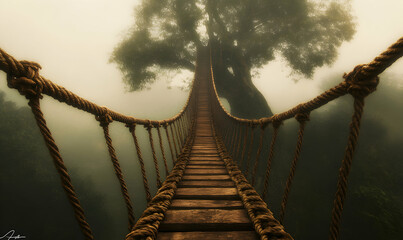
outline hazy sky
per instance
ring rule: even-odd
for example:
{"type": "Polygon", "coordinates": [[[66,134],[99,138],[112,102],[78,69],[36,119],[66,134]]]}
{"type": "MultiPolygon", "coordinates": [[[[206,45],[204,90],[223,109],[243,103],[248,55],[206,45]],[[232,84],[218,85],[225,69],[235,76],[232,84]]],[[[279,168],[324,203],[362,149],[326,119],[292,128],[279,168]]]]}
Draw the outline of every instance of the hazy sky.
{"type": "MultiPolygon", "coordinates": [[[[165,84],[159,84],[150,91],[125,93],[120,73],[114,64],[109,64],[108,60],[113,49],[133,22],[133,10],[138,0],[107,1],[103,0],[35,0],[0,0],[0,47],[20,60],[26,59],[39,62],[42,66],[41,74],[56,83],[61,85],[74,92],[97,103],[125,113],[140,117],[161,118],[169,117],[181,108],[188,94],[175,88],[168,90],[165,84]]],[[[341,46],[339,58],[333,66],[318,69],[313,80],[300,80],[295,84],[288,68],[279,61],[269,64],[254,81],[266,98],[275,113],[285,110],[302,101],[309,100],[318,94],[321,83],[331,74],[342,76],[343,72],[350,71],[357,64],[368,62],[403,35],[403,0],[353,0],[352,9],[357,21],[357,32],[352,41],[341,46]]],[[[403,62],[401,60],[389,71],[402,75],[403,62]]],[[[6,88],[4,79],[2,79],[0,89],[6,88]]],[[[14,99],[18,95],[14,93],[7,96],[14,99]]],[[[159,82],[167,83],[168,78],[159,82]]],[[[403,77],[399,81],[403,82],[403,77]]]]}

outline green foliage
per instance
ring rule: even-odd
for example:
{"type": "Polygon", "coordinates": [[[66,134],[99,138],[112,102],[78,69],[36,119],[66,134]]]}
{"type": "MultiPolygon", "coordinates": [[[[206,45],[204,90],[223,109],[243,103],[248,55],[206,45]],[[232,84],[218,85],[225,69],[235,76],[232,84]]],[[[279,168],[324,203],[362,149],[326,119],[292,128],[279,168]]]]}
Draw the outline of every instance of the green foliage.
{"type": "Polygon", "coordinates": [[[343,41],[350,40],[355,31],[348,1],[337,1],[321,2],[305,0],[285,0],[281,1],[253,0],[244,1],[226,0],[143,0],[136,13],[135,24],[126,38],[114,50],[111,60],[117,63],[124,75],[124,80],[131,90],[141,90],[154,80],[160,69],[189,69],[193,71],[197,47],[206,46],[210,40],[219,41],[222,51],[222,59],[236,71],[240,64],[230,63],[234,57],[242,59],[244,65],[249,71],[262,66],[275,58],[276,53],[282,55],[295,72],[308,76],[312,75],[315,68],[332,63],[337,55],[337,49],[343,41]]]}

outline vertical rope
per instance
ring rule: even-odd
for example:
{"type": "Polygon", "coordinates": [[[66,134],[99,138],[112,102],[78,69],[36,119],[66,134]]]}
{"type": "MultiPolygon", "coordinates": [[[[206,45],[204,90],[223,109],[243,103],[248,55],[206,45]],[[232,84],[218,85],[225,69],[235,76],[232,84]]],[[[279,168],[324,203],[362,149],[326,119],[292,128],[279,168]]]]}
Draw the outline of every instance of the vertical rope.
{"type": "Polygon", "coordinates": [[[153,138],[152,133],[152,131],[151,131],[153,127],[151,124],[149,124],[145,126],[147,130],[149,136],[149,140],[152,152],[153,160],[155,168],[156,174],[157,189],[158,188],[160,188],[162,184],[159,170],[157,157],[156,155],[153,138]]]}
{"type": "Polygon", "coordinates": [[[170,175],[169,174],[167,162],[164,149],[161,135],[160,128],[161,127],[159,123],[157,129],[157,130],[159,141],[161,151],[162,155],[165,168],[165,169],[166,176],[170,175]]]}
{"type": "Polygon", "coordinates": [[[179,119],[175,122],[176,128],[180,142],[181,150],[183,147],[184,143],[183,136],[181,131],[179,119]]]}
{"type": "Polygon", "coordinates": [[[96,116],[96,120],[100,122],[100,125],[103,129],[104,135],[108,149],[109,154],[117,177],[120,185],[121,191],[125,201],[127,210],[128,212],[128,228],[130,232],[134,224],[135,220],[132,204],[129,196],[128,191],[119,162],[117,158],[115,150],[112,144],[112,139],[110,138],[109,131],[109,124],[113,121],[110,115],[109,116],[106,111],[105,115],[100,116],[96,116]]]}
{"type": "Polygon", "coordinates": [[[179,154],[178,153],[177,146],[174,133],[173,130],[172,124],[169,125],[172,137],[172,140],[174,144],[175,154],[176,158],[177,158],[179,154]]]}
{"type": "Polygon", "coordinates": [[[350,126],[350,132],[348,138],[348,142],[339,172],[337,188],[332,211],[330,233],[329,240],[336,240],[339,234],[340,224],[344,203],[347,191],[348,176],[351,168],[353,156],[357,145],[359,134],[361,118],[362,118],[364,103],[364,98],[358,97],[354,99],[354,112],[350,126]]]}
{"type": "Polygon", "coordinates": [[[231,133],[230,138],[228,140],[228,148],[226,148],[230,150],[228,152],[230,153],[231,152],[231,148],[233,144],[236,132],[236,127],[235,125],[234,127],[235,123],[232,123],[231,127],[232,131],[231,130],[232,134],[231,133]]]}
{"type": "Polygon", "coordinates": [[[37,124],[52,158],[56,169],[58,171],[62,184],[62,186],[66,194],[68,199],[74,210],[75,217],[86,240],[93,240],[94,238],[90,227],[86,220],[84,212],[71,181],[68,171],[61,156],[58,148],[47,125],[46,121],[43,116],[40,106],[39,98],[31,98],[28,103],[31,108],[37,124]]]}
{"type": "Polygon", "coordinates": [[[285,188],[281,205],[280,215],[279,219],[280,223],[283,223],[288,197],[291,187],[293,179],[295,175],[296,168],[299,158],[301,151],[302,144],[305,126],[307,121],[309,120],[309,116],[308,112],[303,114],[297,114],[295,117],[300,124],[297,143],[295,151],[294,158],[292,162],[289,175],[287,179],[285,188]]]}
{"type": "Polygon", "coordinates": [[[164,126],[165,131],[168,141],[170,151],[173,165],[174,167],[175,161],[175,157],[172,149],[172,145],[171,140],[169,134],[168,128],[168,124],[167,122],[164,126]]]}
{"type": "Polygon", "coordinates": [[[278,133],[279,127],[281,126],[281,122],[273,122],[272,124],[274,129],[272,138],[270,146],[270,150],[267,162],[267,165],[265,173],[264,185],[263,189],[262,198],[264,202],[268,191],[269,179],[271,170],[271,166],[272,160],[274,156],[274,148],[276,141],[278,133]]]}
{"type": "Polygon", "coordinates": [[[239,136],[237,148],[235,155],[235,159],[238,160],[239,152],[241,151],[239,151],[241,147],[242,137],[242,124],[239,129],[239,136]]]}
{"type": "Polygon", "coordinates": [[[240,126],[240,125],[238,122],[236,128],[235,133],[234,140],[231,147],[231,153],[232,157],[234,157],[236,144],[238,137],[240,126]]]}
{"type": "Polygon", "coordinates": [[[146,199],[148,203],[151,201],[151,196],[149,188],[148,180],[147,179],[145,167],[144,162],[141,151],[135,131],[136,125],[137,124],[131,124],[126,126],[128,127],[130,132],[132,135],[134,142],[138,159],[140,165],[142,176],[144,188],[146,196],[146,199]]]}
{"type": "Polygon", "coordinates": [[[180,137],[178,132],[178,128],[177,127],[176,122],[173,122],[172,126],[174,130],[175,135],[176,133],[176,138],[178,146],[178,152],[180,155],[182,148],[180,137]]]}
{"type": "Polygon", "coordinates": [[[253,146],[254,138],[254,131],[255,125],[252,125],[251,128],[251,136],[248,150],[247,159],[247,163],[246,161],[247,167],[246,165],[245,176],[247,180],[248,178],[248,176],[250,164],[251,155],[253,146]]]}
{"type": "Polygon", "coordinates": [[[259,141],[259,144],[257,152],[253,169],[252,176],[252,186],[254,186],[255,185],[256,175],[258,164],[262,149],[263,145],[264,133],[265,127],[266,126],[261,124],[261,129],[259,141]]]}
{"type": "Polygon", "coordinates": [[[365,97],[375,91],[379,81],[378,75],[372,78],[362,79],[357,78],[357,76],[363,68],[367,67],[367,65],[360,65],[355,67],[353,71],[343,76],[345,78],[345,82],[349,84],[348,91],[354,98],[354,112],[350,126],[348,141],[344,156],[339,172],[336,195],[335,196],[332,214],[329,239],[334,240],[338,239],[341,217],[342,213],[347,191],[348,176],[351,168],[353,157],[358,141],[361,119],[363,114],[364,102],[365,97]]]}
{"type": "Polygon", "coordinates": [[[240,162],[240,164],[239,164],[242,169],[243,160],[244,162],[244,157],[246,149],[247,142],[248,136],[249,125],[244,126],[246,127],[243,146],[240,162]]]}

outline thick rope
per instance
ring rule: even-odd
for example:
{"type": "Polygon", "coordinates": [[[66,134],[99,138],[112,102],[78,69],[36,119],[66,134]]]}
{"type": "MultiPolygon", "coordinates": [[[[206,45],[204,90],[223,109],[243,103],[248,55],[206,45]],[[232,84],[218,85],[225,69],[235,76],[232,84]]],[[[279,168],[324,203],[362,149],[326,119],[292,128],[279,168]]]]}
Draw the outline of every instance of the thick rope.
{"type": "Polygon", "coordinates": [[[245,127],[246,128],[244,138],[243,146],[242,150],[241,157],[239,165],[242,169],[242,167],[244,159],[244,157],[246,150],[248,136],[248,132],[249,128],[248,124],[246,124],[245,127]]]}
{"type": "Polygon", "coordinates": [[[162,155],[165,168],[166,177],[167,175],[168,177],[169,172],[167,162],[163,145],[162,138],[160,130],[160,127],[162,126],[158,125],[157,130],[159,141],[160,148],[162,155]]]}
{"type": "Polygon", "coordinates": [[[262,199],[265,200],[268,192],[269,180],[271,169],[272,160],[274,156],[274,148],[276,141],[278,133],[279,127],[281,126],[281,122],[276,121],[271,125],[273,125],[273,129],[274,129],[270,146],[270,149],[267,161],[267,165],[265,173],[264,185],[262,195],[262,199]]]}
{"type": "MultiPolygon", "coordinates": [[[[172,124],[170,125],[169,125],[172,137],[172,140],[174,144],[175,153],[176,159],[179,155],[178,153],[177,146],[175,136],[173,130],[172,124]]],[[[179,151],[180,153],[180,150],[179,151]]]]}
{"type": "Polygon", "coordinates": [[[53,160],[53,162],[59,174],[62,184],[62,186],[66,194],[68,199],[74,210],[75,217],[86,240],[93,240],[94,238],[90,227],[86,220],[84,212],[73,186],[69,175],[67,169],[61,156],[58,148],[55,142],[44,118],[42,112],[40,108],[39,98],[31,98],[28,103],[33,113],[38,126],[43,137],[46,145],[48,149],[53,160]]]}
{"type": "Polygon", "coordinates": [[[340,226],[341,217],[346,196],[347,190],[348,176],[351,168],[353,157],[358,141],[361,119],[363,114],[364,102],[364,98],[374,91],[375,91],[380,79],[377,76],[363,81],[357,77],[363,66],[359,66],[352,72],[344,76],[347,82],[349,82],[351,87],[349,89],[350,94],[354,97],[354,112],[350,126],[350,130],[348,138],[348,141],[345,153],[339,172],[336,195],[335,196],[332,215],[329,240],[335,240],[338,238],[340,226]]]}
{"type": "Polygon", "coordinates": [[[300,155],[301,151],[304,132],[306,123],[309,119],[309,114],[304,113],[302,114],[297,114],[296,117],[297,120],[300,124],[298,135],[298,138],[293,160],[291,166],[289,175],[287,179],[285,188],[281,205],[280,215],[279,217],[279,221],[283,224],[288,197],[295,174],[296,168],[300,155]]]}
{"type": "Polygon", "coordinates": [[[239,132],[239,136],[238,143],[236,149],[236,151],[234,159],[237,160],[239,156],[241,146],[242,138],[242,125],[240,125],[239,132]]]}
{"type": "Polygon", "coordinates": [[[225,163],[226,168],[232,179],[234,181],[244,206],[245,207],[252,222],[255,230],[259,235],[262,240],[276,239],[279,240],[289,240],[294,239],[289,234],[284,231],[284,227],[275,219],[272,213],[268,208],[266,204],[259,195],[249,183],[245,177],[233,161],[226,149],[222,139],[216,134],[214,124],[213,126],[213,130],[220,156],[225,163]]]}
{"type": "Polygon", "coordinates": [[[138,159],[140,165],[142,176],[145,193],[147,202],[150,202],[151,200],[151,195],[150,193],[148,181],[145,168],[144,162],[141,151],[135,131],[136,125],[137,124],[131,124],[126,126],[128,127],[130,132],[132,135],[134,142],[138,159]]]}
{"type": "Polygon", "coordinates": [[[146,127],[148,133],[149,139],[149,140],[152,152],[153,160],[156,174],[156,178],[157,188],[160,188],[162,183],[161,180],[158,163],[158,161],[155,150],[153,137],[152,132],[153,125],[149,125],[147,126],[146,127]]]}
{"type": "Polygon", "coordinates": [[[106,113],[104,115],[95,117],[97,118],[95,119],[100,122],[100,125],[103,129],[104,135],[108,149],[109,154],[115,171],[115,173],[118,179],[123,197],[125,201],[127,210],[128,212],[128,226],[129,232],[134,225],[135,219],[132,204],[129,195],[128,191],[123,175],[119,162],[117,158],[115,150],[112,144],[112,139],[110,138],[109,131],[109,124],[113,121],[111,117],[106,113]]]}
{"type": "Polygon", "coordinates": [[[175,163],[175,158],[174,153],[172,149],[172,145],[171,140],[169,134],[168,128],[168,124],[165,124],[164,127],[165,131],[168,141],[168,143],[171,155],[172,164],[174,165],[175,163]]]}
{"type": "Polygon", "coordinates": [[[234,157],[235,153],[235,149],[238,137],[240,126],[240,124],[236,124],[235,136],[233,140],[233,143],[232,143],[230,152],[233,157],[234,157]]]}
{"type": "Polygon", "coordinates": [[[259,140],[259,144],[258,149],[256,155],[255,161],[252,174],[252,186],[255,186],[256,174],[259,161],[260,156],[262,151],[264,135],[265,127],[265,125],[261,125],[261,130],[259,140]]]}
{"type": "Polygon", "coordinates": [[[252,150],[253,146],[254,138],[254,131],[255,125],[252,125],[251,128],[251,134],[248,150],[246,165],[246,168],[244,173],[246,178],[248,179],[249,170],[250,166],[252,150]]]}
{"type": "Polygon", "coordinates": [[[180,155],[179,155],[175,165],[171,172],[167,177],[163,184],[149,204],[147,208],[143,213],[139,220],[136,223],[132,231],[126,236],[126,240],[141,240],[145,239],[149,240],[156,239],[159,227],[165,216],[165,214],[171,203],[176,191],[178,183],[181,181],[185,169],[190,157],[191,147],[193,144],[195,132],[194,126],[195,122],[192,122],[192,129],[189,138],[187,138],[184,148],[180,155]]]}

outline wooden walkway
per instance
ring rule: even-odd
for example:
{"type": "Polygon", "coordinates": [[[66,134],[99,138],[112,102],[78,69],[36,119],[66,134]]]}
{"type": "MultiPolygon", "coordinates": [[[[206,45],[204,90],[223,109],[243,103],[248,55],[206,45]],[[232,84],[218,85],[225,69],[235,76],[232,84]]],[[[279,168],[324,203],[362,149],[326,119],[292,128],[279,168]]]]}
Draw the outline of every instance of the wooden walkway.
{"type": "MultiPolygon", "coordinates": [[[[196,125],[196,136],[192,147],[190,159],[171,205],[166,214],[165,220],[161,223],[157,239],[163,240],[168,239],[182,240],[189,239],[259,239],[256,233],[245,209],[241,201],[234,183],[231,179],[224,165],[224,161],[219,156],[211,125],[210,112],[208,101],[208,96],[207,87],[201,85],[199,89],[198,110],[198,115],[196,125]]],[[[201,84],[207,84],[207,81],[201,81],[201,84]]]]}

